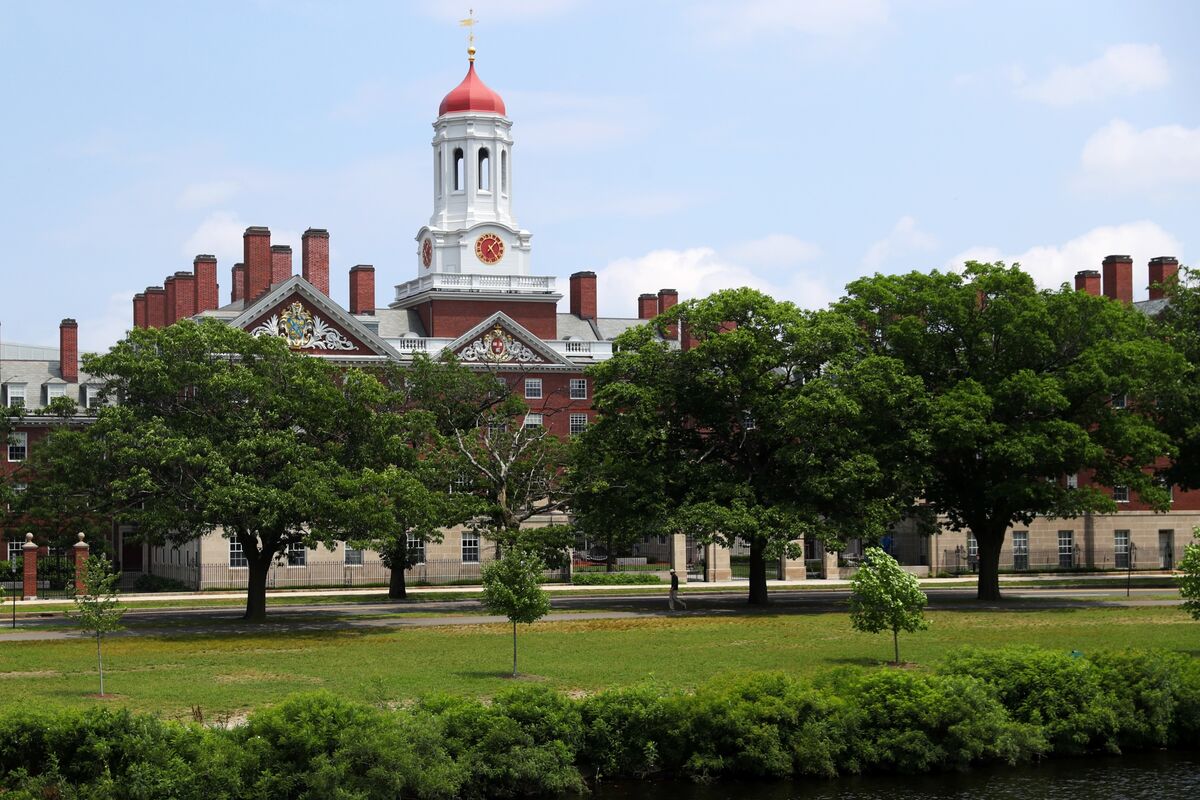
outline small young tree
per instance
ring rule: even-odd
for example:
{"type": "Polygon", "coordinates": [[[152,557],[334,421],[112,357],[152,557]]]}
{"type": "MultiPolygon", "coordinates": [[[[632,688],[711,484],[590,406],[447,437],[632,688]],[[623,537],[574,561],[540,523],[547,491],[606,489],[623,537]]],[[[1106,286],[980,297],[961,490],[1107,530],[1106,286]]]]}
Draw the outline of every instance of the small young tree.
{"type": "Polygon", "coordinates": [[[482,572],[483,588],[483,602],[486,608],[494,613],[503,614],[513,623],[513,677],[517,677],[517,623],[531,624],[544,616],[550,611],[549,594],[540,586],[540,579],[545,566],[539,557],[529,549],[514,547],[507,550],[501,558],[485,566],[482,572]]]}
{"type": "Polygon", "coordinates": [[[119,622],[126,611],[118,606],[119,591],[117,585],[121,574],[113,572],[111,562],[103,556],[92,556],[87,559],[84,580],[84,593],[74,597],[75,610],[67,612],[67,616],[73,618],[84,633],[94,634],[96,640],[99,680],[99,696],[104,697],[102,641],[105,634],[123,629],[119,622]]]}
{"type": "Polygon", "coordinates": [[[852,595],[850,601],[852,628],[863,632],[874,633],[890,630],[893,634],[896,665],[900,663],[898,637],[899,631],[914,632],[928,627],[923,610],[928,601],[916,578],[903,570],[895,559],[880,548],[874,547],[866,549],[864,562],[851,581],[852,595]]]}
{"type": "Polygon", "coordinates": [[[1195,619],[1200,620],[1200,527],[1194,531],[1195,541],[1187,546],[1182,559],[1178,565],[1182,573],[1179,579],[1179,587],[1180,593],[1184,600],[1183,606],[1195,619]]]}

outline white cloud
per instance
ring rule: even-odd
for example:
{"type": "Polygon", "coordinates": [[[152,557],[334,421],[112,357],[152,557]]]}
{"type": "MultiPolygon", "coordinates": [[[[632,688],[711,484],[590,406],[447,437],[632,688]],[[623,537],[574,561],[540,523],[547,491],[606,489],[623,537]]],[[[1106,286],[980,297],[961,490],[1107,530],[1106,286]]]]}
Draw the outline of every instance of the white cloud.
{"type": "Polygon", "coordinates": [[[135,290],[122,290],[109,295],[98,313],[79,317],[79,346],[81,352],[104,352],[124,336],[132,326],[132,298],[135,290]]]}
{"type": "Polygon", "coordinates": [[[218,211],[209,215],[188,238],[181,246],[181,253],[189,258],[199,253],[206,253],[215,255],[220,263],[234,263],[242,260],[243,248],[243,234],[248,225],[239,219],[236,214],[226,211],[218,211]]]}
{"type": "Polygon", "coordinates": [[[191,210],[200,209],[223,204],[237,194],[240,188],[237,182],[229,180],[219,180],[192,184],[185,187],[177,202],[180,208],[191,210]]]}
{"type": "Polygon", "coordinates": [[[1136,44],[1118,44],[1110,47],[1098,58],[1080,65],[1060,66],[1042,79],[1026,82],[1022,72],[1013,73],[1021,97],[1055,106],[1065,106],[1097,101],[1116,96],[1130,95],[1163,87],[1170,81],[1170,72],[1167,62],[1158,45],[1136,44]]]}
{"type": "Polygon", "coordinates": [[[836,298],[840,288],[827,285],[823,276],[831,273],[814,268],[811,273],[791,269],[783,282],[765,273],[772,267],[793,266],[800,261],[813,259],[818,251],[815,246],[786,234],[775,234],[756,240],[737,244],[722,253],[711,247],[695,247],[682,250],[661,249],[636,257],[618,259],[597,270],[598,302],[606,315],[632,317],[637,315],[636,301],[639,294],[671,287],[679,292],[681,301],[705,296],[720,289],[744,287],[755,288],[779,299],[786,299],[808,308],[823,307],[836,298]]]}
{"type": "Polygon", "coordinates": [[[717,42],[744,42],[762,35],[803,35],[821,37],[848,37],[886,24],[889,18],[889,0],[743,0],[739,2],[726,1],[707,3],[696,11],[695,17],[704,38],[717,42]]]}
{"type": "Polygon", "coordinates": [[[1134,258],[1135,297],[1144,297],[1147,280],[1145,266],[1151,257],[1165,255],[1183,256],[1182,242],[1154,222],[1145,220],[1120,225],[1097,227],[1060,245],[1035,245],[1021,253],[1005,254],[997,247],[973,247],[959,254],[947,264],[947,268],[960,269],[967,260],[1018,262],[1042,288],[1055,288],[1064,282],[1071,283],[1077,270],[1099,269],[1105,256],[1113,254],[1129,254],[1134,258]]]}
{"type": "Polygon", "coordinates": [[[862,265],[870,270],[877,270],[893,259],[920,251],[929,251],[937,246],[937,238],[919,229],[914,218],[910,216],[904,216],[899,219],[887,236],[871,245],[864,256],[862,265]]]}
{"type": "Polygon", "coordinates": [[[1081,156],[1081,164],[1086,177],[1094,181],[1107,181],[1129,186],[1156,186],[1169,183],[1182,183],[1200,181],[1200,128],[1185,128],[1177,124],[1138,130],[1124,120],[1114,120],[1091,136],[1085,144],[1081,156]]]}

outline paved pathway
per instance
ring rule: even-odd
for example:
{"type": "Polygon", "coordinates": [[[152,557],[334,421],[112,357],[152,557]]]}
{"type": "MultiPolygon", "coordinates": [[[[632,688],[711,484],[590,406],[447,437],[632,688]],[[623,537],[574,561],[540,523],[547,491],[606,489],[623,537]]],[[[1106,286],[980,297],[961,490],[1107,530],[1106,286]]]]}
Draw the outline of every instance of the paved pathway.
{"type": "MultiPolygon", "coordinates": [[[[193,636],[243,634],[298,633],[343,630],[495,624],[506,622],[505,617],[485,615],[478,600],[449,600],[414,603],[396,602],[276,606],[272,611],[268,602],[268,621],[251,625],[239,619],[239,609],[227,607],[134,609],[125,615],[126,629],[117,636],[193,636]]],[[[665,608],[665,597],[656,595],[554,596],[553,610],[541,624],[589,620],[645,618],[669,616],[699,617],[815,613],[844,610],[849,591],[774,591],[769,606],[760,608],[746,606],[744,590],[685,595],[689,610],[671,613],[665,608]]],[[[1129,600],[1113,589],[1008,589],[1002,602],[977,602],[973,589],[929,589],[932,610],[1016,610],[1081,607],[1123,607],[1179,605],[1179,599],[1146,598],[1174,593],[1165,589],[1134,589],[1129,600]]],[[[8,642],[58,640],[81,637],[71,621],[53,611],[20,619],[16,630],[0,629],[0,644],[8,642]]]]}

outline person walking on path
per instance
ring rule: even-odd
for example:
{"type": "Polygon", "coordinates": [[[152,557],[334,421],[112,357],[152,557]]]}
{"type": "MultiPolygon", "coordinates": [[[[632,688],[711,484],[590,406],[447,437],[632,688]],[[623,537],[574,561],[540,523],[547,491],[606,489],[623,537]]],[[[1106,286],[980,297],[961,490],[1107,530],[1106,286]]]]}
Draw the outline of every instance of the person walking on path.
{"type": "Polygon", "coordinates": [[[673,567],[670,571],[671,585],[669,595],[669,607],[671,611],[675,610],[676,602],[686,610],[687,604],[679,598],[678,594],[679,590],[679,579],[675,569],[673,567]]]}

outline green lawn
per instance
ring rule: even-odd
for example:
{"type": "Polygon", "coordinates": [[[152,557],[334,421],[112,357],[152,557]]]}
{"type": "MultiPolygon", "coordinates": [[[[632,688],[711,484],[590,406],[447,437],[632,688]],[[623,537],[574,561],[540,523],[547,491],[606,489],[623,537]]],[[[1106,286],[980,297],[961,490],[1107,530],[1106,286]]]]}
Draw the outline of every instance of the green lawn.
{"type": "MultiPolygon", "coordinates": [[[[106,646],[106,689],[119,697],[108,701],[95,700],[95,650],[90,641],[0,642],[0,706],[56,707],[116,703],[173,717],[191,717],[190,708],[200,706],[206,717],[241,712],[297,691],[318,688],[372,702],[393,702],[439,690],[488,696],[512,683],[503,676],[511,661],[510,629],[504,624],[420,629],[279,633],[246,632],[217,636],[199,634],[113,639],[106,646]]],[[[691,686],[713,674],[739,670],[780,669],[805,674],[845,665],[875,665],[890,657],[890,639],[852,632],[845,613],[763,614],[664,617],[603,621],[558,621],[521,630],[521,667],[532,679],[565,691],[587,691],[650,680],[672,686],[691,686]]],[[[1021,643],[1085,651],[1116,647],[1158,647],[1200,655],[1200,626],[1177,608],[1139,608],[931,612],[931,630],[902,638],[902,656],[926,665],[953,647],[971,643],[987,647],[1021,643]]]]}

